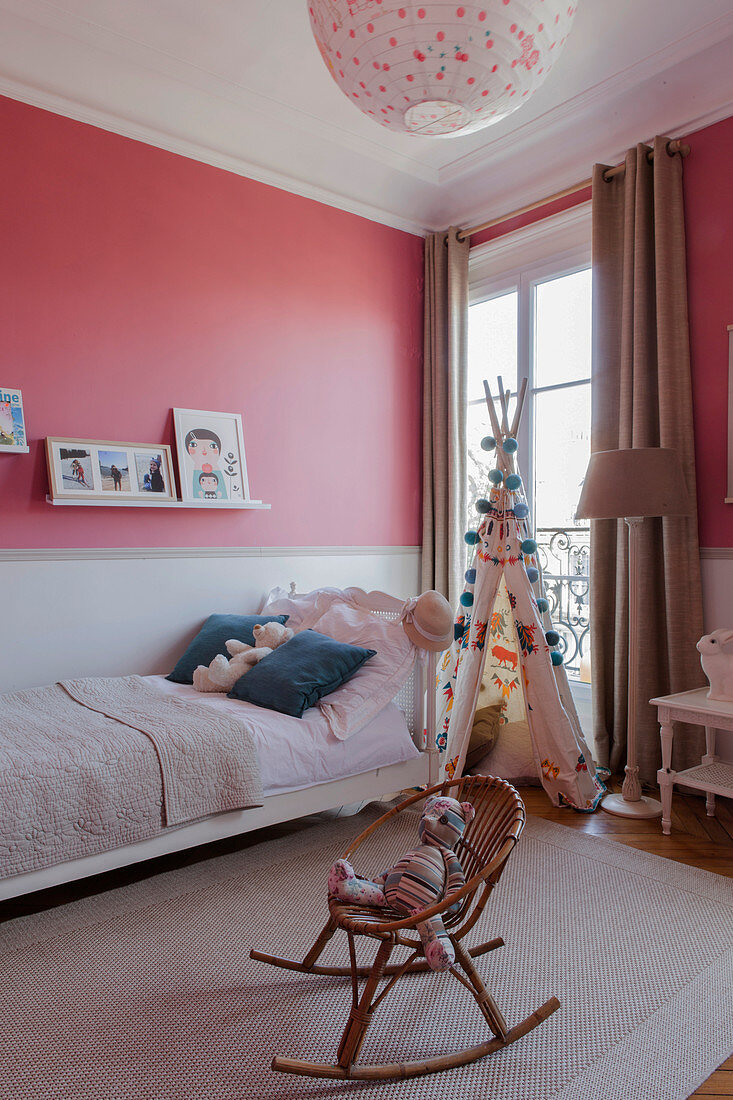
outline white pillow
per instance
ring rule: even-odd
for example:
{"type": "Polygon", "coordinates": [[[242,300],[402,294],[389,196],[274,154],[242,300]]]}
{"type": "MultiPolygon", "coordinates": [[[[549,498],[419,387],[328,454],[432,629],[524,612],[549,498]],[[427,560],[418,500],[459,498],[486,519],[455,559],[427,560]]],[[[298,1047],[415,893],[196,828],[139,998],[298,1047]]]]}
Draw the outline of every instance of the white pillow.
{"type": "Polygon", "coordinates": [[[376,654],[344,685],[321,700],[318,705],[334,735],[344,741],[364,726],[391,701],[408,678],[413,667],[417,651],[406,635],[400,623],[378,618],[367,610],[346,602],[333,601],[328,610],[312,625],[312,629],[342,642],[362,646],[376,650],[376,654]]]}

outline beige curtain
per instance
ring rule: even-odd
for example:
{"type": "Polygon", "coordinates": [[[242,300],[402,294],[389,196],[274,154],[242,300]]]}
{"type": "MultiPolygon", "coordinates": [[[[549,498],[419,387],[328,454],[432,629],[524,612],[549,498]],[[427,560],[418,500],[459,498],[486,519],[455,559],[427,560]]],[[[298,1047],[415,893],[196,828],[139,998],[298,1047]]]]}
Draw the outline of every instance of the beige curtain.
{"type": "MultiPolygon", "coordinates": [[[[677,450],[693,502],[696,498],[689,349],[681,157],[667,153],[667,138],[655,138],[653,151],[643,144],[627,152],[624,173],[605,181],[606,165],[594,166],[592,205],[593,337],[591,450],[663,446],[677,450]]],[[[704,683],[695,644],[702,632],[702,615],[697,516],[644,519],[639,532],[641,629],[637,698],[634,702],[641,781],[656,783],[656,771],[661,766],[656,710],[647,701],[654,696],[691,689],[704,683]]],[[[599,762],[622,771],[626,754],[628,623],[627,527],[623,521],[599,520],[591,524],[591,635],[595,741],[599,762]]],[[[696,726],[677,728],[673,766],[677,769],[700,762],[702,733],[696,726]]]]}
{"type": "Polygon", "coordinates": [[[423,511],[422,590],[435,588],[446,596],[454,608],[462,590],[466,556],[465,532],[466,518],[467,323],[468,319],[468,266],[469,240],[459,241],[455,227],[429,237],[425,241],[425,324],[423,412],[423,511]]]}

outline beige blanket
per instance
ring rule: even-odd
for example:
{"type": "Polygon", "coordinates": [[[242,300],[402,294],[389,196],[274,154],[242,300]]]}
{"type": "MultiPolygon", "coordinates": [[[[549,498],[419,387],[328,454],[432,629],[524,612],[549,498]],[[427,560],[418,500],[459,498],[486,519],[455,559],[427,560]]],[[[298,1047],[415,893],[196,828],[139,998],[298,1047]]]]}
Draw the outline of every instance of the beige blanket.
{"type": "Polygon", "coordinates": [[[178,825],[216,813],[262,804],[262,794],[257,757],[252,738],[244,723],[197,704],[165,696],[136,676],[76,680],[0,696],[0,876],[4,877],[155,836],[163,827],[178,825]]]}

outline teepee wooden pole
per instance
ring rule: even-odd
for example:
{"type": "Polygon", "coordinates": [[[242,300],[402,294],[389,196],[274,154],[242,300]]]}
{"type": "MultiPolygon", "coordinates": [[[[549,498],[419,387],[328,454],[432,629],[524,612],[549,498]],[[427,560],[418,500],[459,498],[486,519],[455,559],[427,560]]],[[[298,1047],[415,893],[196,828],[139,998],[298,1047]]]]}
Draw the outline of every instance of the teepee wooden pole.
{"type": "Polygon", "coordinates": [[[505,391],[502,376],[498,375],[497,379],[499,394],[499,398],[502,415],[502,430],[505,437],[509,435],[508,414],[508,401],[509,391],[505,391]]]}
{"type": "Polygon", "coordinates": [[[528,385],[528,380],[526,376],[522,380],[517,399],[517,403],[510,433],[512,437],[516,438],[521,423],[528,385]]]}
{"type": "MultiPolygon", "coordinates": [[[[508,423],[508,415],[509,403],[511,396],[511,392],[508,388],[505,392],[506,420],[507,422],[505,430],[505,435],[507,438],[513,434],[510,429],[508,423]]],[[[516,456],[510,453],[507,457],[507,473],[516,473],[516,456]]]]}
{"type": "Polygon", "coordinates": [[[485,392],[486,401],[493,432],[497,442],[497,447],[503,439],[502,431],[497,418],[493,395],[492,395],[488,380],[484,379],[483,383],[485,392]]]}

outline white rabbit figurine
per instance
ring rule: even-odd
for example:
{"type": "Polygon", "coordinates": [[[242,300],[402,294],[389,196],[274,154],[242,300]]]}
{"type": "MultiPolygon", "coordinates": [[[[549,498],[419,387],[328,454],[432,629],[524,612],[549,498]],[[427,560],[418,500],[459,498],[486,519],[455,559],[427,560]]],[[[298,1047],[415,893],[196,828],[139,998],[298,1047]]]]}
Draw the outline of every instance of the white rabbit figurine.
{"type": "Polygon", "coordinates": [[[709,634],[704,636],[697,642],[696,647],[701,655],[701,665],[710,685],[707,697],[712,700],[722,700],[733,701],[733,653],[723,653],[723,647],[733,640],[733,629],[718,629],[709,634]]]}

